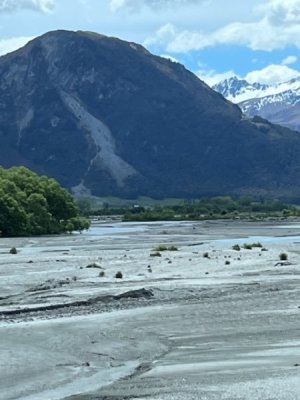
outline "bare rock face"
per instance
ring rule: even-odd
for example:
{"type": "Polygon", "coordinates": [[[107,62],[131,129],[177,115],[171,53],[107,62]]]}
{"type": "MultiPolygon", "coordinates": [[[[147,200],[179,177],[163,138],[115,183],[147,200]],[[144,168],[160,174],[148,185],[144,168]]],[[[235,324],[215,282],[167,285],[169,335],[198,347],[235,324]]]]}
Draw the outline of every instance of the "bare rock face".
{"type": "Polygon", "coordinates": [[[153,55],[139,45],[88,32],[55,31],[46,34],[32,41],[23,48],[0,58],[0,164],[6,166],[25,165],[39,172],[55,177],[61,184],[78,192],[90,192],[99,196],[112,195],[130,197],[145,195],[156,197],[194,197],[204,195],[233,194],[269,194],[290,197],[300,197],[300,189],[294,182],[300,182],[300,135],[260,119],[251,120],[244,118],[239,108],[227,101],[179,64],[153,55]]]}

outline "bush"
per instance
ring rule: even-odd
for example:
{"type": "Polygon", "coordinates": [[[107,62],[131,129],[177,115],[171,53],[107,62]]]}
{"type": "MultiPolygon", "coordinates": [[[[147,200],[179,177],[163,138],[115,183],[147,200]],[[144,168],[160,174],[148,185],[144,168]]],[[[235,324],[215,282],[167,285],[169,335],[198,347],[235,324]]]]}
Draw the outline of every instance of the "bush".
{"type": "Polygon", "coordinates": [[[115,276],[115,278],[120,279],[124,278],[123,277],[123,275],[121,271],[118,271],[115,276]]]}
{"type": "Polygon", "coordinates": [[[230,263],[229,259],[228,261],[227,259],[225,262],[225,265],[229,265],[230,263]]]}
{"type": "Polygon", "coordinates": [[[160,245],[155,248],[154,247],[154,251],[158,252],[167,251],[176,251],[179,249],[175,246],[173,244],[172,246],[160,245]]]}
{"type": "Polygon", "coordinates": [[[161,245],[157,246],[155,249],[154,247],[154,251],[159,252],[163,251],[167,251],[168,250],[167,246],[163,245],[161,245]]]}
{"type": "Polygon", "coordinates": [[[243,246],[243,248],[248,250],[252,250],[252,245],[250,244],[244,243],[243,246]]]}
{"type": "Polygon", "coordinates": [[[281,253],[279,256],[279,257],[281,261],[285,261],[288,260],[288,255],[285,253],[281,253]]]}
{"type": "Polygon", "coordinates": [[[16,248],[17,247],[12,247],[9,251],[10,254],[17,254],[18,252],[16,248]]]}
{"type": "Polygon", "coordinates": [[[236,244],[232,246],[232,249],[238,251],[242,250],[241,249],[240,245],[238,244],[236,244]]]}
{"type": "Polygon", "coordinates": [[[173,246],[169,246],[167,250],[170,251],[178,251],[178,248],[176,246],[172,245],[173,246]]]}
{"type": "Polygon", "coordinates": [[[99,277],[104,277],[105,276],[105,272],[103,271],[102,270],[99,274],[99,277]]]}
{"type": "Polygon", "coordinates": [[[204,253],[203,254],[204,259],[205,258],[209,258],[209,254],[210,253],[206,252],[204,253]]]}
{"type": "Polygon", "coordinates": [[[161,253],[158,251],[154,252],[156,253],[151,253],[150,256],[153,257],[161,257],[161,253]]]}
{"type": "Polygon", "coordinates": [[[252,243],[252,248],[256,248],[254,247],[258,248],[262,248],[263,247],[261,243],[259,242],[255,242],[257,243],[252,243]]]}

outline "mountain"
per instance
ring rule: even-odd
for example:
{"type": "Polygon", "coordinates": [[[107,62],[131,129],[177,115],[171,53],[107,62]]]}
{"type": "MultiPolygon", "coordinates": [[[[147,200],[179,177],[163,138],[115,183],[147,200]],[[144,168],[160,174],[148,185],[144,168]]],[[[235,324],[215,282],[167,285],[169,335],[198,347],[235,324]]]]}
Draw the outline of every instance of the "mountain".
{"type": "Polygon", "coordinates": [[[274,123],[282,125],[292,129],[300,131],[300,77],[298,77],[286,82],[273,85],[266,85],[258,83],[250,83],[245,80],[239,79],[236,77],[232,77],[221,82],[213,86],[213,89],[220,93],[226,98],[234,103],[238,104],[241,109],[247,116],[252,117],[256,115],[269,120],[274,123]]]}
{"type": "Polygon", "coordinates": [[[155,197],[190,197],[232,194],[274,195],[288,197],[300,197],[300,162],[300,134],[278,126],[258,118],[251,120],[244,117],[239,107],[226,100],[178,63],[152,55],[140,45],[89,32],[53,31],[35,39],[22,48],[0,58],[0,162],[3,166],[24,165],[40,173],[55,177],[60,183],[78,193],[92,193],[99,196],[113,195],[125,197],[144,195],[155,197]]]}
{"type": "Polygon", "coordinates": [[[265,93],[269,86],[264,84],[256,83],[252,84],[243,79],[240,79],[234,76],[230,78],[226,79],[215,85],[212,88],[216,91],[222,94],[225,98],[234,103],[240,103],[243,101],[255,98],[264,96],[265,93]]]}

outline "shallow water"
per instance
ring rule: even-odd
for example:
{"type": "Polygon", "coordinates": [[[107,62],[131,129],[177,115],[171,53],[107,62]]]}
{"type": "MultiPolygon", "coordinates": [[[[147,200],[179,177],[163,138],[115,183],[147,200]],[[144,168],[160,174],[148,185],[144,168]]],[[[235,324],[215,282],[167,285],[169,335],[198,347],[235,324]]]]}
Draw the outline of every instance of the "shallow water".
{"type": "Polygon", "coordinates": [[[134,398],[168,400],[193,399],[300,400],[300,372],[299,315],[300,246],[299,225],[252,223],[223,221],[189,222],[101,224],[80,235],[69,235],[57,237],[1,239],[0,269],[1,289],[0,312],[19,310],[15,315],[2,316],[0,323],[0,399],[48,400],[72,398],[78,400],[134,398]],[[114,295],[141,288],[153,290],[153,298],[99,302],[92,305],[65,307],[70,303],[114,295]],[[252,243],[259,241],[269,250],[263,253],[258,249],[234,251],[230,247],[236,243],[252,243]],[[176,245],[179,251],[162,252],[162,257],[151,257],[154,248],[159,244],[176,245]],[[281,251],[287,252],[291,265],[275,266],[281,251]],[[18,254],[13,256],[7,252],[14,244],[18,249],[18,254]],[[123,271],[123,280],[117,280],[114,276],[117,271],[123,271]],[[28,307],[41,311],[22,313],[28,307]],[[85,268],[92,263],[98,264],[99,268],[85,268]],[[99,272],[103,270],[106,276],[99,278],[99,272]],[[53,310],[47,310],[47,305],[54,306],[53,310]],[[202,257],[207,251],[209,258],[202,257]]]}

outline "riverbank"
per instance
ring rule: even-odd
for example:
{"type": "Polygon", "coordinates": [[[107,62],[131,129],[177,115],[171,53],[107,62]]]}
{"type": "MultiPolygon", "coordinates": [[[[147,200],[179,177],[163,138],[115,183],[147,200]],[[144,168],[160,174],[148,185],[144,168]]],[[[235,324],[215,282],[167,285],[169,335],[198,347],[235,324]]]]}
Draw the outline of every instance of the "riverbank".
{"type": "Polygon", "coordinates": [[[299,399],[299,387],[300,361],[298,333],[299,326],[300,226],[297,221],[290,223],[254,223],[238,221],[213,221],[209,222],[130,223],[94,226],[88,234],[41,238],[0,239],[1,302],[0,345],[1,349],[0,372],[1,399],[63,399],[71,396],[75,399],[113,399],[117,398],[178,399],[299,399]],[[263,247],[237,251],[231,248],[236,243],[251,243],[260,241],[263,247]],[[160,256],[153,256],[154,250],[160,244],[177,246],[178,251],[162,251],[160,256]],[[281,252],[288,253],[288,262],[282,265],[278,264],[281,252]],[[15,256],[7,253],[13,245],[19,252],[15,256]],[[114,278],[118,271],[122,272],[123,279],[114,278]]]}

